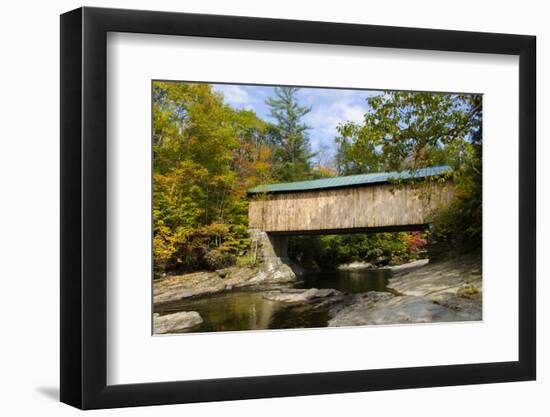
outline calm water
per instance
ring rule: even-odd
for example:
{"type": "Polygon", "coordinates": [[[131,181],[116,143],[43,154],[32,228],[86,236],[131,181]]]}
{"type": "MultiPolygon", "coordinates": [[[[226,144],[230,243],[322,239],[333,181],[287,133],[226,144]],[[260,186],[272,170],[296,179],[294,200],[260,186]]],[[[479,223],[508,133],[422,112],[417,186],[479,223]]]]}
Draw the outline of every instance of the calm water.
{"type": "MultiPolygon", "coordinates": [[[[240,289],[219,294],[168,303],[156,307],[155,311],[161,314],[166,314],[181,311],[198,311],[204,321],[200,326],[191,330],[195,332],[276,329],[326,327],[329,317],[327,308],[314,308],[310,305],[289,306],[284,304],[264,299],[262,295],[265,291],[240,289]]],[[[386,287],[391,274],[389,269],[383,270],[349,271],[337,271],[308,273],[303,277],[303,281],[294,286],[300,288],[333,288],[346,293],[357,293],[371,291],[386,291],[386,287]]]]}
{"type": "Polygon", "coordinates": [[[372,291],[386,291],[389,278],[391,277],[391,269],[375,269],[374,270],[352,271],[328,271],[309,273],[303,277],[303,282],[296,285],[299,288],[333,288],[346,293],[358,293],[372,291]]]}

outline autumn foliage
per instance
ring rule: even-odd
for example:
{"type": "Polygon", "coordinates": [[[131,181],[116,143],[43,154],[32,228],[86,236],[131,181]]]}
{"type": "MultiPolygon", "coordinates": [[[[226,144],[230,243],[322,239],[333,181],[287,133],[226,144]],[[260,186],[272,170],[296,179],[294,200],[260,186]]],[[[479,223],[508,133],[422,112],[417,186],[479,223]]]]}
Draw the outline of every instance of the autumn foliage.
{"type": "Polygon", "coordinates": [[[312,161],[322,159],[310,149],[308,127],[302,119],[312,110],[299,104],[297,87],[276,87],[266,103],[270,110],[271,121],[262,120],[252,111],[235,109],[225,103],[223,96],[206,83],[153,82],[153,247],[155,272],[212,270],[232,265],[247,257],[250,246],[247,230],[248,203],[246,190],[260,184],[313,179],[323,177],[426,167],[445,164],[454,167],[455,196],[450,207],[434,214],[431,232],[410,232],[295,238],[291,243],[290,254],[296,261],[311,262],[328,267],[351,260],[412,259],[424,256],[427,241],[433,242],[445,252],[449,252],[446,248],[478,248],[481,244],[481,95],[402,92],[381,92],[366,99],[368,109],[361,123],[341,120],[336,137],[326,139],[335,143],[335,157],[322,163],[312,161]]]}
{"type": "Polygon", "coordinates": [[[215,269],[232,264],[237,256],[242,255],[248,247],[246,189],[262,183],[269,182],[271,178],[271,149],[263,140],[268,125],[249,111],[237,111],[224,104],[222,94],[215,93],[209,84],[172,83],[154,82],[153,87],[153,209],[154,234],[153,247],[156,271],[174,270],[215,269]]]}

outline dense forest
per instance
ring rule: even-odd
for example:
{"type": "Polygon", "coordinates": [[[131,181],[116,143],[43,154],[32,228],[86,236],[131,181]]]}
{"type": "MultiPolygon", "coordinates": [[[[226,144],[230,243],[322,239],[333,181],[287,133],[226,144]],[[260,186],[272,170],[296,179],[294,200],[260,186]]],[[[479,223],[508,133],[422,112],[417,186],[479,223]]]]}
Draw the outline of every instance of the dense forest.
{"type": "Polygon", "coordinates": [[[303,265],[327,268],[354,260],[383,262],[408,260],[424,255],[427,249],[435,256],[478,249],[481,244],[481,128],[482,108],[480,95],[407,92],[381,92],[367,98],[368,109],[361,123],[344,120],[337,127],[334,158],[323,163],[312,150],[308,133],[309,127],[303,119],[312,109],[300,104],[298,87],[275,87],[266,102],[270,110],[269,120],[263,120],[251,110],[237,110],[226,104],[222,93],[217,92],[208,84],[168,82],[153,82],[153,178],[154,264],[156,272],[211,270],[233,265],[249,265],[252,261],[247,230],[247,190],[259,184],[296,181],[334,176],[419,168],[444,164],[452,166],[455,185],[454,200],[449,208],[434,214],[434,227],[428,232],[412,232],[301,237],[291,240],[289,251],[292,258],[303,265]]]}

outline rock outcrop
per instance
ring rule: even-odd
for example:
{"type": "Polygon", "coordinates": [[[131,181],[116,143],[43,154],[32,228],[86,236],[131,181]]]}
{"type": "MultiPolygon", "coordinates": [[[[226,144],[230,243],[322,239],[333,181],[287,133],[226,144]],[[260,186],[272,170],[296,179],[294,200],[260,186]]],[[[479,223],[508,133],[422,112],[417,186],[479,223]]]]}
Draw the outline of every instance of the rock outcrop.
{"type": "Polygon", "coordinates": [[[365,294],[350,306],[345,308],[338,312],[334,318],[329,321],[329,326],[377,325],[384,324],[421,323],[457,321],[461,319],[461,315],[450,309],[435,303],[431,300],[425,297],[407,296],[394,296],[388,293],[375,293],[371,292],[365,294]]]}
{"type": "Polygon", "coordinates": [[[425,266],[420,264],[405,268],[394,268],[395,275],[388,283],[393,293],[370,292],[357,295],[344,307],[334,312],[328,326],[341,326],[418,323],[465,321],[476,321],[482,319],[482,289],[481,258],[472,255],[453,260],[425,266]]]}
{"type": "Polygon", "coordinates": [[[442,301],[449,295],[456,295],[464,287],[470,287],[472,293],[481,293],[482,282],[481,267],[481,259],[476,256],[471,255],[461,257],[457,259],[430,264],[424,267],[412,270],[408,269],[400,270],[394,266],[394,275],[390,280],[388,286],[400,293],[417,296],[426,296],[435,301],[442,301]]]}
{"type": "Polygon", "coordinates": [[[256,250],[256,253],[259,258],[260,264],[258,273],[250,282],[255,284],[262,283],[273,283],[292,282],[296,280],[296,274],[292,269],[287,254],[287,242],[288,238],[285,236],[270,236],[265,232],[252,228],[249,232],[252,243],[256,250]]]}

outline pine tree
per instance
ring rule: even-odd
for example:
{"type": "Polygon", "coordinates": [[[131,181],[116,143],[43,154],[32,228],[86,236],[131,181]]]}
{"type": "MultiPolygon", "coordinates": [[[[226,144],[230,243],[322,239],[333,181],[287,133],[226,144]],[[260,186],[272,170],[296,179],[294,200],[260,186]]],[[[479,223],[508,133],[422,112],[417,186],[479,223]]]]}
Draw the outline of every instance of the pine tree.
{"type": "Polygon", "coordinates": [[[300,106],[297,97],[298,87],[275,87],[275,97],[267,98],[266,103],[270,108],[270,114],[276,121],[269,131],[270,140],[274,148],[274,158],[277,165],[275,175],[280,181],[299,181],[311,177],[311,165],[310,160],[312,156],[309,140],[307,133],[309,127],[300,120],[312,110],[308,107],[300,106]]]}

